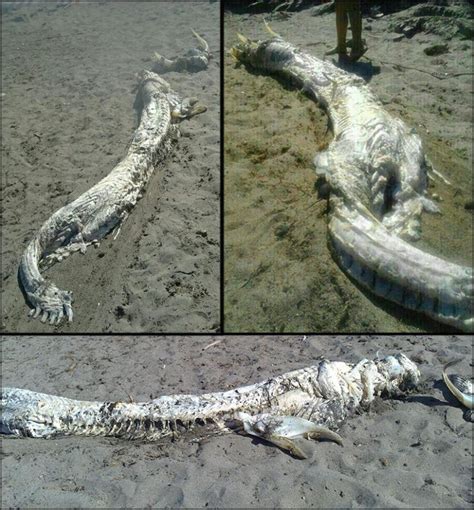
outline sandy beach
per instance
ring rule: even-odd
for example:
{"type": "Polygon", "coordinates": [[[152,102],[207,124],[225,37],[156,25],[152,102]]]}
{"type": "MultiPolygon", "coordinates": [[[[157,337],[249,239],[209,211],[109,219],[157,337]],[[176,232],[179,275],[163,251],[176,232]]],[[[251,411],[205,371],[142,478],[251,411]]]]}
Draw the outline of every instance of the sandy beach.
{"type": "MultiPolygon", "coordinates": [[[[326,202],[317,200],[313,156],[331,141],[325,113],[303,94],[280,80],[238,66],[227,51],[237,42],[237,32],[253,39],[267,39],[263,19],[267,20],[274,31],[303,50],[320,57],[335,45],[335,13],[316,16],[313,8],[287,13],[225,12],[225,90],[225,332],[284,332],[451,332],[449,328],[376,297],[355,285],[341,270],[332,258],[328,247],[326,202]]],[[[416,246],[447,260],[468,266],[473,266],[472,166],[472,42],[460,32],[452,36],[415,29],[419,24],[409,11],[387,14],[379,12],[363,19],[363,35],[369,48],[366,57],[354,66],[354,71],[364,77],[389,111],[402,119],[421,136],[425,151],[435,166],[453,184],[449,186],[440,181],[430,183],[429,194],[439,201],[442,214],[423,214],[421,239],[416,246]],[[400,31],[404,21],[416,33],[400,31]]],[[[453,25],[453,18],[443,20],[446,30],[453,25]]]]}
{"type": "Polygon", "coordinates": [[[171,3],[167,2],[71,2],[69,6],[57,6],[55,1],[6,11],[2,18],[2,283],[2,330],[9,332],[202,332],[218,330],[219,314],[220,65],[219,4],[214,2],[171,3]],[[116,241],[111,236],[103,241],[98,249],[90,248],[84,256],[77,254],[47,270],[47,276],[61,288],[73,291],[75,319],[72,324],[63,323],[56,328],[28,318],[28,309],[17,280],[18,265],[22,253],[41,225],[53,212],[76,198],[109,173],[125,154],[137,123],[134,108],[136,73],[152,67],[154,51],[169,57],[182,55],[196,45],[191,28],[207,39],[213,57],[207,70],[196,73],[167,73],[164,77],[179,94],[198,98],[209,109],[206,113],[181,124],[182,137],[164,164],[155,170],[144,195],[124,224],[116,241]]]}
{"type": "Polygon", "coordinates": [[[199,393],[233,388],[316,363],[320,357],[350,362],[401,351],[418,364],[423,377],[419,389],[399,400],[375,400],[370,409],[348,420],[339,431],[344,440],[344,447],[328,442],[306,442],[302,445],[309,456],[307,460],[297,460],[262,442],[234,434],[199,438],[184,436],[176,441],[151,444],[125,441],[113,438],[2,439],[2,506],[20,508],[230,507],[325,508],[472,508],[472,424],[463,420],[463,411],[445,388],[441,378],[443,364],[455,359],[462,359],[454,371],[468,377],[472,372],[472,336],[348,336],[274,336],[128,337],[7,337],[1,340],[3,386],[23,388],[85,400],[125,400],[146,401],[159,395],[179,393],[199,393]]]}

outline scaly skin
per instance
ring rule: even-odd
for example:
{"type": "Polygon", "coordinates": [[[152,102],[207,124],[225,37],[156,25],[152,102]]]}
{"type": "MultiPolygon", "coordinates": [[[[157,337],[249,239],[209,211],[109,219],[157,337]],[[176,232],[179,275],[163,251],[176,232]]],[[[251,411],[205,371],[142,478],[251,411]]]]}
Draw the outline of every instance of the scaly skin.
{"type": "Polygon", "coordinates": [[[35,318],[41,316],[42,323],[49,319],[51,324],[58,323],[65,317],[72,322],[72,292],[61,290],[53,283],[46,280],[39,269],[57,262],[77,251],[84,253],[89,245],[96,244],[111,231],[118,233],[121,225],[144,192],[146,185],[156,166],[163,162],[178,132],[177,123],[205,111],[206,107],[196,106],[197,99],[179,97],[165,80],[153,72],[143,71],[139,76],[136,104],[141,104],[140,122],[124,159],[102,180],[74,201],[55,212],[42,226],[23,254],[19,269],[19,277],[28,301],[32,308],[30,315],[35,318]]]}
{"type": "Polygon", "coordinates": [[[107,436],[154,441],[192,431],[204,434],[237,430],[263,438],[299,457],[305,456],[291,440],[298,437],[316,438],[324,437],[341,443],[341,438],[334,432],[346,418],[362,405],[370,403],[377,395],[388,395],[414,387],[419,382],[420,374],[415,364],[402,354],[371,361],[364,359],[355,365],[325,360],[316,365],[284,374],[253,385],[237,388],[233,390],[199,395],[179,395],[163,396],[146,403],[102,402],[79,401],[15,388],[3,388],[1,399],[1,433],[22,437],[52,438],[75,435],[88,436],[107,436]]]}
{"type": "Polygon", "coordinates": [[[326,151],[318,154],[315,159],[316,171],[329,183],[331,191],[330,204],[329,236],[333,256],[342,268],[361,285],[377,295],[410,309],[423,313],[438,321],[466,331],[472,331],[474,326],[474,281],[472,268],[453,264],[416,248],[407,241],[416,241],[420,236],[420,219],[422,211],[437,212],[439,208],[427,197],[427,173],[429,164],[424,155],[420,138],[410,128],[387,112],[362,78],[345,71],[328,62],[303,52],[273,33],[273,37],[266,41],[252,41],[240,35],[240,42],[230,52],[238,61],[263,72],[279,74],[291,80],[324,107],[330,117],[334,138],[326,151]]]}

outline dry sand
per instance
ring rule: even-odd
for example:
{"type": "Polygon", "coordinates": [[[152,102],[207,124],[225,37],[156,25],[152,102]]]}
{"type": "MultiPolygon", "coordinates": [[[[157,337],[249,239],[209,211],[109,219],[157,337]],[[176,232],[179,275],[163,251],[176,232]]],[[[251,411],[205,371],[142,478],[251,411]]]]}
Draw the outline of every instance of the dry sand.
{"type": "Polygon", "coordinates": [[[171,3],[103,2],[99,4],[76,2],[69,6],[56,8],[56,1],[15,10],[2,16],[2,140],[3,233],[2,254],[2,330],[12,332],[51,332],[53,327],[28,318],[28,309],[17,281],[17,269],[21,254],[40,226],[54,211],[76,198],[107,174],[123,157],[136,125],[134,102],[135,72],[153,67],[151,58],[156,50],[166,56],[182,55],[196,45],[190,27],[207,39],[213,54],[208,70],[197,73],[169,73],[164,76],[176,91],[185,96],[195,96],[208,107],[208,112],[182,124],[182,138],[163,166],[156,169],[143,197],[124,224],[117,240],[105,239],[98,250],[91,248],[85,256],[75,255],[50,269],[47,274],[60,288],[73,291],[75,319],[71,325],[64,323],[54,330],[62,332],[215,331],[218,327],[219,315],[220,60],[219,5],[211,2],[171,3]]]}
{"type": "Polygon", "coordinates": [[[305,442],[303,446],[309,455],[307,460],[296,460],[273,447],[246,437],[231,434],[192,442],[192,436],[160,444],[129,442],[113,438],[68,438],[56,440],[4,439],[2,446],[2,507],[41,508],[76,507],[285,507],[472,508],[472,425],[463,419],[463,412],[441,383],[442,366],[448,361],[463,358],[455,371],[468,377],[472,370],[472,336],[360,336],[352,335],[332,337],[235,336],[169,337],[74,337],[8,337],[1,341],[3,386],[21,387],[81,399],[116,400],[146,400],[164,394],[221,390],[250,383],[316,362],[319,357],[355,362],[362,358],[402,351],[419,364],[423,379],[420,389],[403,400],[375,400],[370,410],[348,420],[339,432],[346,439],[343,448],[331,442],[305,442]],[[206,346],[217,340],[221,342],[205,350],[206,346]]]}
{"type": "MultiPolygon", "coordinates": [[[[450,332],[449,328],[376,297],[355,285],[340,269],[330,255],[327,243],[326,202],[318,202],[314,185],[316,178],[312,161],[316,152],[324,148],[331,139],[325,113],[307,98],[280,80],[238,67],[228,54],[228,49],[237,42],[236,32],[255,39],[266,39],[263,18],[270,21],[272,28],[290,42],[319,57],[335,45],[335,14],[313,17],[311,8],[290,15],[248,14],[225,13],[224,89],[225,93],[225,325],[225,332],[295,332],[299,331],[342,332],[450,332]]],[[[423,141],[426,152],[435,165],[454,185],[434,183],[428,191],[440,197],[441,215],[424,214],[419,247],[448,260],[473,266],[472,167],[472,75],[464,75],[441,80],[434,78],[429,72],[472,73],[472,42],[456,38],[447,41],[440,36],[421,32],[409,39],[389,30],[388,26],[397,13],[377,19],[364,20],[364,35],[369,47],[368,56],[355,66],[355,72],[365,76],[388,110],[416,129],[423,141]],[[423,51],[428,45],[448,44],[449,53],[428,57],[423,51]],[[464,208],[471,200],[471,210],[464,208]]]]}

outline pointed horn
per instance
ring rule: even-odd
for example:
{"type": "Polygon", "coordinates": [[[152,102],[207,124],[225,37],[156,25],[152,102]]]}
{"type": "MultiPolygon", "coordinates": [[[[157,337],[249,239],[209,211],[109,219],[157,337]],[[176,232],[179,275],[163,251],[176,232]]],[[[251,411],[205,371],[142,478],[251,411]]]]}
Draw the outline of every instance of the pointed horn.
{"type": "Polygon", "coordinates": [[[209,46],[205,39],[203,38],[198,34],[191,28],[191,30],[194,36],[197,40],[204,52],[209,52],[209,46]]]}
{"type": "Polygon", "coordinates": [[[172,63],[173,62],[160,54],[156,52],[155,51],[154,56],[156,61],[159,62],[166,64],[168,64],[168,65],[172,63]]]}
{"type": "Polygon", "coordinates": [[[271,434],[263,439],[275,445],[284,451],[286,451],[296,458],[301,459],[306,459],[307,457],[306,453],[292,440],[283,436],[275,434],[271,434]]]}
{"type": "Polygon", "coordinates": [[[238,48],[232,47],[229,51],[230,56],[236,61],[234,62],[240,62],[240,57],[239,59],[241,52],[237,49],[238,48]]]}
{"type": "Polygon", "coordinates": [[[308,439],[318,439],[322,438],[327,440],[332,441],[342,446],[343,445],[343,441],[342,437],[338,434],[325,427],[315,425],[313,429],[309,432],[305,433],[304,436],[308,439]]]}
{"type": "Polygon", "coordinates": [[[268,32],[274,37],[278,37],[280,38],[282,37],[271,29],[271,28],[265,19],[262,21],[264,21],[265,27],[268,32]]]}
{"type": "Polygon", "coordinates": [[[240,41],[244,44],[249,44],[250,42],[250,40],[241,34],[239,33],[237,33],[237,36],[240,41]]]}

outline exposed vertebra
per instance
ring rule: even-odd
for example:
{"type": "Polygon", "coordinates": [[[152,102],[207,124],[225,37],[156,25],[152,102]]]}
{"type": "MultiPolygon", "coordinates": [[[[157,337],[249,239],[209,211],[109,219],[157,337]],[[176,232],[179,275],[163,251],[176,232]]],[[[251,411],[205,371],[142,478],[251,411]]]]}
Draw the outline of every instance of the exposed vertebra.
{"type": "Polygon", "coordinates": [[[334,137],[327,150],[317,155],[315,159],[316,171],[328,181],[331,189],[331,215],[329,223],[329,236],[334,257],[343,269],[360,284],[379,296],[425,314],[436,320],[470,332],[474,325],[474,281],[472,268],[455,265],[418,249],[405,241],[416,241],[420,236],[420,218],[423,210],[437,213],[438,207],[427,197],[427,171],[430,165],[423,152],[420,138],[416,133],[386,111],[363,79],[295,48],[273,32],[273,39],[255,42],[239,35],[241,43],[232,48],[231,54],[239,61],[266,72],[282,74],[293,81],[326,109],[331,121],[334,137]]]}
{"type": "Polygon", "coordinates": [[[74,435],[91,436],[113,436],[128,439],[142,439],[152,441],[193,431],[205,434],[235,430],[260,437],[299,457],[305,455],[292,440],[299,437],[312,438],[322,437],[341,443],[341,438],[334,432],[359,406],[370,403],[377,395],[388,395],[412,388],[419,382],[420,374],[415,364],[402,353],[371,361],[364,359],[354,365],[324,360],[317,365],[287,373],[250,386],[241,387],[233,390],[199,395],[179,395],[163,396],[146,403],[80,401],[14,388],[3,388],[1,398],[1,433],[15,436],[49,438],[74,435]]]}

